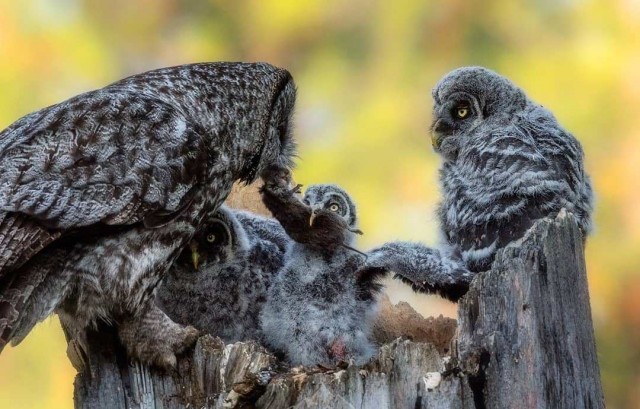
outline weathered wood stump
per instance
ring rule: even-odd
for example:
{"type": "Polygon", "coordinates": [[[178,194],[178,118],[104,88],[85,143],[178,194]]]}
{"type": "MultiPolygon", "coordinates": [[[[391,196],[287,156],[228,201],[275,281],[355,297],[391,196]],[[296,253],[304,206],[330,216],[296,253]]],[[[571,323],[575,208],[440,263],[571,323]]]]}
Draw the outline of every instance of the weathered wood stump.
{"type": "Polygon", "coordinates": [[[399,339],[381,347],[377,357],[363,367],[345,365],[338,368],[285,368],[268,352],[253,342],[225,345],[217,338],[203,336],[193,350],[181,358],[176,373],[164,373],[127,360],[113,333],[104,331],[90,335],[90,349],[85,364],[75,381],[75,404],[77,408],[288,408],[604,408],[604,402],[594,341],[581,234],[573,218],[563,212],[557,218],[539,221],[524,238],[499,252],[491,271],[476,276],[469,293],[460,301],[458,330],[453,342],[452,357],[443,357],[432,344],[399,339]]]}

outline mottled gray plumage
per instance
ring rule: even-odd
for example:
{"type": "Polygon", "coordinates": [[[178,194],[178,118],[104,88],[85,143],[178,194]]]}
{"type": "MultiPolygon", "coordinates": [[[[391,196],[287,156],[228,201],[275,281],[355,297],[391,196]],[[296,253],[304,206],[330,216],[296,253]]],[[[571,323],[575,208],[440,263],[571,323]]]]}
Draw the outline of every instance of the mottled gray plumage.
{"type": "MultiPolygon", "coordinates": [[[[129,352],[151,363],[170,364],[176,360],[172,353],[182,348],[178,340],[169,349],[156,348],[163,340],[152,335],[159,312],[151,303],[155,286],[201,224],[203,217],[215,211],[227,196],[234,181],[252,181],[270,166],[289,167],[294,148],[288,131],[295,98],[295,88],[288,72],[266,64],[224,63],[204,63],[161,69],[129,77],[99,90],[88,92],[21,118],[0,134],[0,350],[7,341],[19,342],[34,324],[56,309],[66,315],[74,333],[103,320],[116,323],[123,329],[120,335],[129,352]]],[[[192,333],[182,334],[185,341],[193,338],[192,333]]],[[[163,325],[163,330],[171,331],[172,325],[163,325]]]]}
{"type": "Polygon", "coordinates": [[[507,79],[487,69],[479,67],[468,67],[455,70],[445,76],[433,89],[434,107],[434,147],[443,158],[440,176],[443,198],[438,213],[445,242],[457,252],[470,270],[477,272],[489,269],[496,251],[514,240],[521,238],[536,220],[555,214],[564,208],[575,215],[585,237],[591,231],[592,188],[583,163],[584,157],[581,145],[572,135],[562,128],[550,111],[527,98],[524,92],[507,79]],[[467,115],[459,119],[459,109],[467,109],[467,115]]]}
{"type": "MultiPolygon", "coordinates": [[[[329,251],[308,242],[302,243],[293,241],[285,256],[285,265],[278,274],[271,288],[261,316],[262,328],[267,346],[283,353],[291,364],[311,365],[321,363],[333,363],[338,360],[351,358],[360,363],[371,357],[375,350],[370,338],[377,305],[376,295],[381,287],[375,283],[373,275],[360,279],[355,273],[363,264],[365,256],[345,246],[335,246],[329,251]]],[[[341,244],[352,246],[357,221],[354,203],[345,191],[334,185],[313,185],[306,190],[302,204],[313,210],[333,213],[343,220],[346,240],[341,244]]],[[[285,205],[293,207],[292,202],[284,200],[285,205]]],[[[308,227],[308,218],[301,223],[308,227]]],[[[323,236],[312,236],[322,241],[323,236]]],[[[276,212],[281,216],[287,212],[276,212]]]]}
{"type": "Polygon", "coordinates": [[[397,241],[386,243],[369,251],[364,266],[359,270],[358,275],[381,274],[377,269],[381,269],[385,272],[394,272],[396,278],[410,285],[414,291],[437,294],[451,301],[455,302],[466,293],[474,275],[455,254],[448,253],[446,249],[431,248],[421,243],[397,241]]]}
{"type": "Polygon", "coordinates": [[[158,290],[156,300],[161,309],[173,320],[184,325],[191,325],[200,330],[221,337],[226,343],[250,339],[261,340],[259,320],[259,314],[266,300],[267,292],[277,272],[282,268],[286,249],[291,240],[277,221],[242,211],[236,211],[223,206],[216,213],[209,217],[174,264],[158,290]],[[198,255],[198,270],[194,266],[194,254],[198,255]]]}

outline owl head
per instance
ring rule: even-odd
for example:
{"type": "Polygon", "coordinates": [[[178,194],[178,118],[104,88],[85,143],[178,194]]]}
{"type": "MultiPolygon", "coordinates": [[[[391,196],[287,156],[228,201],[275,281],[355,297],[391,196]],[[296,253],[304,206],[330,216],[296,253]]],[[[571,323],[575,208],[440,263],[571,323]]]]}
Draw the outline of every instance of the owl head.
{"type": "Polygon", "coordinates": [[[286,70],[264,63],[230,63],[223,65],[216,78],[219,84],[217,88],[224,92],[219,93],[228,99],[226,109],[221,115],[226,121],[224,133],[227,139],[223,142],[242,147],[235,152],[235,160],[231,161],[231,169],[236,172],[240,181],[249,184],[271,167],[288,169],[292,168],[296,147],[292,134],[292,120],[296,98],[296,86],[290,73],[286,70]]]}
{"type": "Polygon", "coordinates": [[[177,261],[183,267],[187,266],[194,271],[205,270],[212,265],[222,266],[236,259],[241,258],[248,248],[248,241],[244,229],[230,209],[222,205],[217,211],[207,218],[193,237],[188,246],[182,253],[177,261]]]}
{"type": "Polygon", "coordinates": [[[311,216],[310,225],[315,217],[319,212],[330,212],[336,214],[345,221],[348,227],[354,229],[356,228],[357,220],[355,204],[348,194],[338,186],[330,184],[319,184],[309,186],[306,190],[302,201],[311,208],[311,216]]]}
{"type": "Polygon", "coordinates": [[[251,183],[256,176],[264,177],[264,173],[273,167],[288,169],[294,167],[293,157],[295,156],[296,146],[292,131],[293,126],[292,121],[296,98],[296,87],[289,73],[284,70],[279,70],[285,74],[284,78],[279,85],[280,89],[272,103],[270,116],[268,120],[266,132],[266,139],[261,144],[255,144],[255,154],[249,167],[251,171],[249,175],[242,178],[244,182],[251,183]]]}
{"type": "Polygon", "coordinates": [[[488,69],[481,67],[463,67],[452,71],[444,76],[433,89],[432,94],[434,100],[433,115],[433,121],[431,127],[433,148],[447,159],[455,159],[459,148],[464,145],[466,138],[470,137],[475,128],[486,121],[507,121],[517,112],[521,111],[527,104],[527,99],[525,93],[507,79],[488,69]]]}

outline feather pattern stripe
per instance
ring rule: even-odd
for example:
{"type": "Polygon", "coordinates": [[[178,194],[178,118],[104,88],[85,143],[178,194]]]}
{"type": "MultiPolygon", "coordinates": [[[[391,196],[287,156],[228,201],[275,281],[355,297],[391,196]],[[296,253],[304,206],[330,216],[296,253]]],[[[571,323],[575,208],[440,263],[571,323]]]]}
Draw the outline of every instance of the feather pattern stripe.
{"type": "Polygon", "coordinates": [[[3,278],[4,271],[17,269],[30,258],[62,235],[60,231],[46,229],[37,222],[23,214],[17,213],[4,212],[0,211],[0,280],[3,278]]]}

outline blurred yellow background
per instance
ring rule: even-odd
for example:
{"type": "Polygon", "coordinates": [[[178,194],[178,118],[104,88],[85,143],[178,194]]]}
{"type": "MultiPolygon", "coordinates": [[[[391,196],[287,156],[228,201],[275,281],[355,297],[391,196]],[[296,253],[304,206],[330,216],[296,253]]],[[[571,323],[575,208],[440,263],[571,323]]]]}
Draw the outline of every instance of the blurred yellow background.
{"type": "MultiPolygon", "coordinates": [[[[22,115],[137,72],[191,62],[224,60],[267,61],[291,70],[299,89],[295,122],[300,158],[294,178],[301,183],[338,182],[358,201],[363,235],[358,247],[365,248],[393,239],[413,239],[435,244],[438,231],[433,211],[439,196],[437,182],[438,157],[431,151],[427,133],[431,107],[430,90],[442,74],[460,65],[485,65],[513,79],[535,100],[550,108],[564,125],[582,141],[597,195],[596,230],[588,243],[587,256],[592,305],[602,375],[608,408],[640,408],[640,157],[640,0],[453,1],[416,0],[406,1],[272,1],[166,0],[162,1],[0,0],[0,128],[4,128],[22,115]]],[[[0,358],[0,408],[72,408],[74,370],[65,357],[65,343],[56,318],[39,325],[19,348],[7,348],[0,358]]],[[[455,316],[455,306],[434,297],[416,296],[395,282],[388,287],[393,300],[409,298],[422,313],[455,316]]]]}

